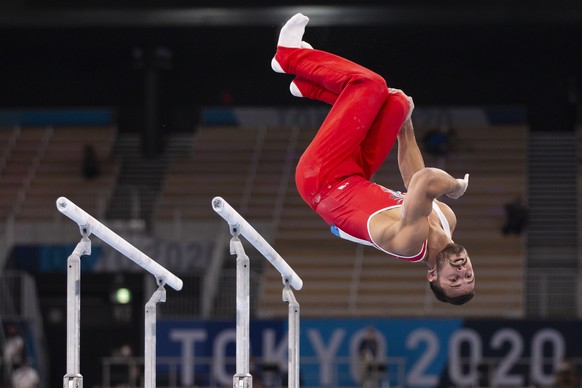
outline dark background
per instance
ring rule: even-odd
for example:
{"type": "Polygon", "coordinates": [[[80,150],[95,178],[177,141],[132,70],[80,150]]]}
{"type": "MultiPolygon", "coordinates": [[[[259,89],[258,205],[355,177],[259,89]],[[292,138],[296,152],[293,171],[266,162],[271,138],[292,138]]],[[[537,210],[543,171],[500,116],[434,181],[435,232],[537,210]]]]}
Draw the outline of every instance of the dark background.
{"type": "Polygon", "coordinates": [[[394,1],[376,2],[318,1],[302,6],[290,1],[273,4],[259,1],[242,4],[232,1],[176,1],[88,0],[73,3],[63,0],[7,0],[0,8],[0,108],[72,106],[106,106],[117,109],[121,131],[140,131],[145,125],[144,100],[147,69],[156,69],[155,101],[160,117],[159,128],[164,131],[192,130],[201,106],[225,104],[242,105],[287,105],[298,103],[288,92],[289,77],[276,74],[269,69],[279,28],[293,13],[301,11],[312,18],[304,38],[316,47],[348,57],[384,75],[391,86],[401,88],[414,97],[417,105],[522,105],[528,108],[533,130],[568,130],[572,128],[572,105],[581,88],[582,48],[582,1],[526,2],[475,1],[469,2],[394,1]]]}

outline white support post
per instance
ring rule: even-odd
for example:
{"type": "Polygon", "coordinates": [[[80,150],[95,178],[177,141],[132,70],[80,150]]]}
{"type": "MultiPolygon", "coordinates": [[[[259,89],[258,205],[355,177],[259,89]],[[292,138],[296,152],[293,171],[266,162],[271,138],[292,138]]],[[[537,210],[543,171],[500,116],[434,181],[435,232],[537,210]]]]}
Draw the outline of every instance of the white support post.
{"type": "Polygon", "coordinates": [[[299,388],[299,362],[300,308],[291,288],[301,289],[303,284],[302,280],[284,260],[248,222],[222,198],[216,196],[212,201],[213,208],[229,225],[232,236],[230,248],[233,255],[237,254],[237,288],[236,357],[236,374],[233,379],[233,388],[252,388],[252,377],[249,372],[249,353],[250,279],[250,268],[249,259],[238,236],[243,235],[257,250],[263,254],[280,273],[283,279],[283,300],[289,304],[288,321],[289,330],[288,337],[288,388],[299,388]]]}
{"type": "Polygon", "coordinates": [[[166,301],[166,291],[162,283],[152,296],[145,306],[145,341],[144,364],[144,388],[156,388],[156,329],[157,303],[166,301]]]}
{"type": "Polygon", "coordinates": [[[299,343],[300,335],[300,306],[296,299],[292,290],[289,286],[285,286],[283,290],[283,301],[288,302],[288,388],[299,388],[299,364],[300,360],[299,356],[300,352],[300,347],[299,343]]]}
{"type": "Polygon", "coordinates": [[[63,382],[63,388],[83,388],[83,378],[80,372],[80,305],[81,255],[91,255],[91,242],[85,233],[81,240],[76,246],[74,250],[68,258],[67,263],[67,355],[66,372],[63,382]]]}
{"type": "Polygon", "coordinates": [[[130,259],[155,276],[158,283],[163,283],[168,285],[177,291],[181,290],[183,286],[182,280],[153,260],[110,229],[94,218],[65,197],[61,197],[57,199],[56,204],[59,211],[78,224],[82,230],[86,230],[88,234],[93,234],[130,259]]]}
{"type": "Polygon", "coordinates": [[[249,344],[250,340],[250,261],[244,250],[242,242],[234,233],[230,243],[230,251],[232,255],[236,255],[236,288],[237,292],[236,299],[236,373],[233,377],[233,388],[252,388],[252,377],[250,373],[250,348],[249,344]]]}
{"type": "Polygon", "coordinates": [[[225,219],[232,229],[244,236],[279,272],[282,276],[284,285],[289,284],[297,290],[301,289],[303,284],[302,280],[295,272],[275,250],[269,244],[244,218],[221,197],[215,197],[212,201],[212,208],[224,219],[225,219]]]}

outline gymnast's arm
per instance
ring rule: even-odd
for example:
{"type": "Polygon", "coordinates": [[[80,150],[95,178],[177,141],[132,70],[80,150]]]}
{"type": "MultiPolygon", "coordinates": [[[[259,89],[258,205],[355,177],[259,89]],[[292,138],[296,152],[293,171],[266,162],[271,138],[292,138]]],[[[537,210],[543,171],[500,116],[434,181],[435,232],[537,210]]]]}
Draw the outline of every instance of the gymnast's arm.
{"type": "Polygon", "coordinates": [[[445,194],[453,198],[459,198],[465,191],[468,184],[468,174],[462,179],[455,179],[443,170],[435,168],[426,168],[420,151],[415,138],[412,122],[409,118],[403,125],[398,135],[398,159],[399,167],[407,193],[403,203],[402,212],[402,227],[409,225],[415,225],[419,220],[423,221],[429,216],[432,210],[432,202],[437,198],[445,194]]]}
{"type": "Polygon", "coordinates": [[[405,188],[407,189],[412,176],[417,172],[425,168],[425,164],[417,143],[415,136],[412,120],[408,119],[403,124],[398,134],[398,164],[405,188]]]}

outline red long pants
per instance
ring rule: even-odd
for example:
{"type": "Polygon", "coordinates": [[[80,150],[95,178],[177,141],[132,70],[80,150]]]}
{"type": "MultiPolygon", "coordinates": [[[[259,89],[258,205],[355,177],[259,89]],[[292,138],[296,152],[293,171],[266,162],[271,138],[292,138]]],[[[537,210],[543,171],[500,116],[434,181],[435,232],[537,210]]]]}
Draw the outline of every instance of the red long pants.
{"type": "Polygon", "coordinates": [[[333,105],[313,140],[301,157],[296,170],[296,185],[301,196],[313,209],[317,210],[318,203],[335,187],[348,177],[357,175],[368,181],[382,164],[395,143],[398,132],[404,121],[409,110],[409,105],[404,93],[389,93],[386,81],[379,75],[355,63],[341,57],[320,50],[295,48],[278,47],[275,57],[286,73],[296,75],[294,82],[304,97],[325,102],[333,105]]]}

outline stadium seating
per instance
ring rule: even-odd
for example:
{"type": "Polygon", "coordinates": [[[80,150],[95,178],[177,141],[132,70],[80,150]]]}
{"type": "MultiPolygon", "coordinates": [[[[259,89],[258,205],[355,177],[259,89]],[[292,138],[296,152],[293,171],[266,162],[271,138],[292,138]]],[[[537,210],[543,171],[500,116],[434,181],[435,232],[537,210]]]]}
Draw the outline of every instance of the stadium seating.
{"type": "Polygon", "coordinates": [[[33,221],[53,220],[58,214],[54,203],[59,196],[65,196],[97,217],[103,215],[107,201],[116,179],[118,164],[111,152],[117,132],[115,127],[96,126],[79,128],[75,127],[23,127],[18,130],[13,146],[6,156],[5,168],[0,173],[4,183],[2,190],[1,215],[5,217],[12,213],[17,221],[33,221]],[[100,172],[98,176],[93,179],[84,178],[83,171],[84,148],[87,144],[95,148],[100,172]]]}

